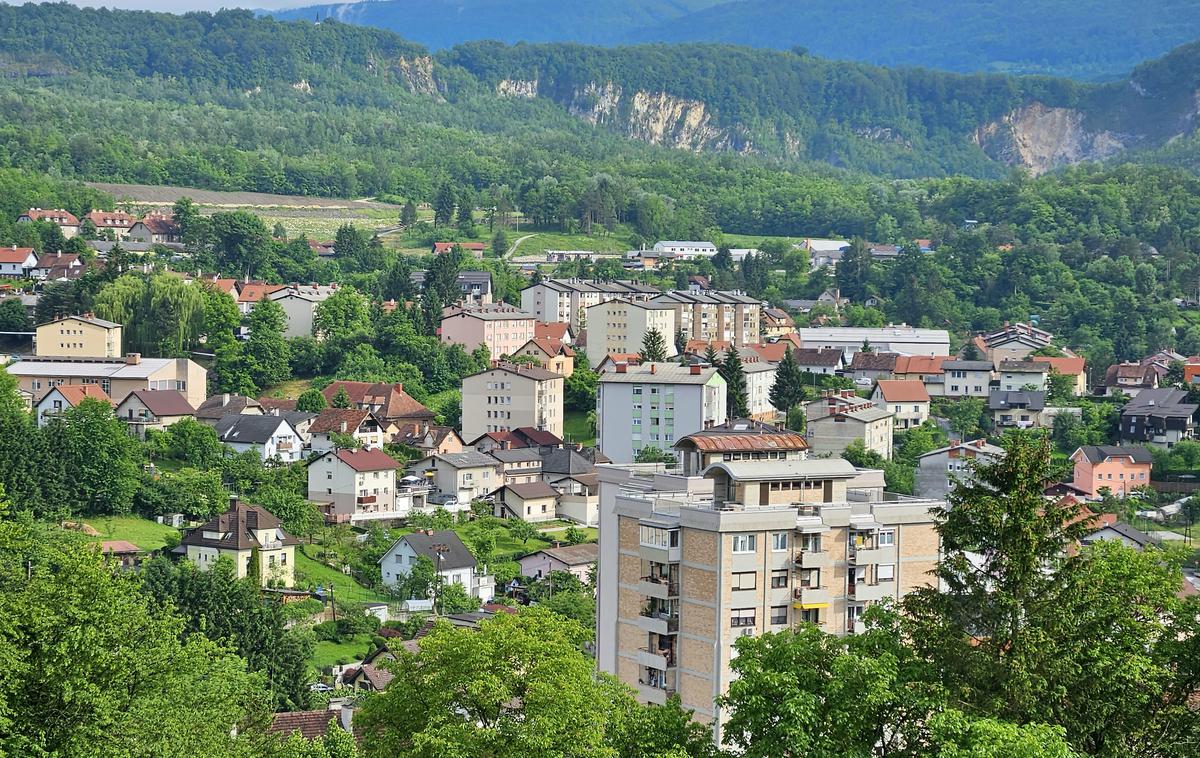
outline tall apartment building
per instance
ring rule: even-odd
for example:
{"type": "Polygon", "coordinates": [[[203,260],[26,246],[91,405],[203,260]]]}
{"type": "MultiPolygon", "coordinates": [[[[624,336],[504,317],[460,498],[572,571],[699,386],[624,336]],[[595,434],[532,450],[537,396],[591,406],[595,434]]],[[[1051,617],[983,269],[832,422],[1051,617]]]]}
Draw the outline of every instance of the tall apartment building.
{"type": "Polygon", "coordinates": [[[593,369],[597,368],[608,354],[631,354],[640,352],[645,334],[656,330],[662,335],[666,349],[666,357],[675,356],[676,312],[674,308],[646,303],[611,300],[588,307],[586,313],[589,361],[593,369]]]}
{"type": "Polygon", "coordinates": [[[535,315],[539,321],[569,323],[576,331],[587,322],[586,309],[597,304],[614,300],[633,302],[643,302],[660,294],[660,290],[650,286],[627,280],[606,281],[574,279],[546,279],[521,291],[521,309],[535,315]]]}
{"type": "Polygon", "coordinates": [[[665,451],[671,450],[676,441],[684,436],[726,422],[726,383],[715,368],[664,363],[648,363],[636,366],[617,364],[614,371],[600,373],[597,395],[597,443],[602,452],[615,463],[632,463],[641,449],[653,446],[665,451]]]}
{"type": "Polygon", "coordinates": [[[481,344],[487,347],[492,360],[517,354],[518,350],[535,336],[535,319],[533,315],[517,309],[506,303],[501,302],[482,306],[448,308],[440,323],[439,333],[442,344],[459,344],[469,353],[481,344]]]}
{"type": "Polygon", "coordinates": [[[729,342],[739,347],[758,343],[760,338],[762,303],[742,293],[722,291],[690,292],[685,291],[672,291],[649,300],[651,304],[675,308],[677,327],[683,330],[687,338],[710,342],[715,340],[729,342]]]}
{"type": "Polygon", "coordinates": [[[932,514],[945,503],[856,488],[856,481],[873,477],[840,459],[736,460],[712,464],[701,478],[645,472],[637,467],[598,466],[601,509],[597,646],[598,666],[636,689],[641,701],[660,704],[676,693],[701,722],[713,725],[715,740],[720,744],[725,715],[713,702],[728,689],[736,639],[811,623],[832,634],[861,632],[863,613],[871,604],[930,584],[940,548],[932,514]]]}
{"type": "Polygon", "coordinates": [[[531,427],[550,432],[561,439],[563,432],[564,376],[542,368],[518,364],[498,364],[492,368],[464,378],[462,382],[462,435],[464,440],[471,441],[489,432],[504,432],[521,427],[531,427]]]}

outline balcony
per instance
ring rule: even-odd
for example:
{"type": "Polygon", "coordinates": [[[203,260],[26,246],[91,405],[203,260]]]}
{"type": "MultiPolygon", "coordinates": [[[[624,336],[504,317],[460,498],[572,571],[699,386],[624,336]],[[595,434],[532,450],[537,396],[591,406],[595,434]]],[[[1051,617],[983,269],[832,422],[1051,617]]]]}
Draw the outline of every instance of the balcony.
{"type": "Polygon", "coordinates": [[[886,563],[896,563],[896,552],[894,544],[889,546],[874,546],[858,548],[851,546],[848,556],[848,562],[855,565],[860,565],[886,563]]]}
{"type": "Polygon", "coordinates": [[[282,441],[276,444],[276,449],[280,451],[290,451],[294,449],[295,443],[291,441],[282,441]]]}
{"type": "Polygon", "coordinates": [[[863,634],[866,629],[865,622],[858,619],[851,619],[847,621],[846,630],[846,634],[863,634]]]}
{"type": "Polygon", "coordinates": [[[676,563],[681,560],[681,547],[664,547],[653,545],[639,544],[639,554],[641,558],[652,562],[661,564],[676,563]]]}
{"type": "Polygon", "coordinates": [[[822,568],[826,568],[830,566],[831,562],[830,553],[823,551],[797,551],[792,558],[795,566],[803,569],[822,568]]]}
{"type": "Polygon", "coordinates": [[[358,496],[356,499],[356,504],[361,505],[375,504],[377,501],[377,495],[370,495],[368,496],[358,496]]]}
{"type": "Polygon", "coordinates": [[[639,648],[638,655],[638,661],[640,665],[661,671],[666,671],[675,667],[675,656],[673,650],[666,648],[639,648]]]}
{"type": "Polygon", "coordinates": [[[896,594],[895,581],[869,583],[865,582],[849,584],[847,594],[849,599],[859,602],[876,602],[888,597],[894,597],[896,594]]]}
{"type": "Polygon", "coordinates": [[[640,628],[645,631],[661,635],[677,634],[679,626],[679,618],[677,613],[670,613],[662,611],[643,609],[637,621],[640,628]]]}
{"type": "Polygon", "coordinates": [[[638,586],[639,593],[648,597],[659,599],[677,598],[679,594],[678,581],[669,581],[666,577],[652,576],[645,576],[640,579],[638,586]]]}
{"type": "Polygon", "coordinates": [[[833,598],[833,594],[828,586],[815,586],[813,587],[797,587],[793,589],[793,604],[799,606],[812,606],[827,605],[831,603],[833,598]]]}
{"type": "Polygon", "coordinates": [[[675,693],[675,689],[651,683],[646,677],[641,677],[638,683],[638,697],[648,703],[656,705],[664,705],[669,697],[675,693]]]}

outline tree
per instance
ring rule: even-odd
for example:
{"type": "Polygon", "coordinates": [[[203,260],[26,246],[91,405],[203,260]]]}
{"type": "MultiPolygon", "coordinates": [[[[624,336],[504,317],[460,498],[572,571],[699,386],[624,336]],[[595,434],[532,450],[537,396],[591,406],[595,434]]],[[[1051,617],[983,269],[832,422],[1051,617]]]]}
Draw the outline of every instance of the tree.
{"type": "Polygon", "coordinates": [[[264,732],[271,711],[261,677],[247,673],[243,660],[201,634],[182,636],[183,621],[171,611],[153,603],[126,574],[114,570],[105,557],[77,535],[54,528],[13,521],[0,521],[0,582],[7,588],[0,596],[0,704],[0,753],[7,755],[205,755],[218,746],[224,756],[260,756],[266,748],[264,732]]]}
{"type": "Polygon", "coordinates": [[[493,236],[491,243],[492,254],[498,258],[502,258],[507,254],[509,245],[507,234],[503,229],[498,229],[493,236]]]}
{"type": "Polygon", "coordinates": [[[713,345],[710,341],[706,346],[705,352],[703,358],[704,363],[713,367],[719,367],[721,363],[721,358],[713,345]]]}
{"type": "Polygon", "coordinates": [[[788,348],[778,366],[776,373],[775,380],[769,393],[769,399],[775,409],[781,413],[786,414],[805,400],[804,377],[795,359],[791,348],[788,348]]]}
{"type": "Polygon", "coordinates": [[[730,418],[745,418],[749,416],[746,379],[739,354],[734,346],[730,345],[725,354],[724,359],[718,370],[726,382],[727,396],[727,411],[730,418]]]}
{"type": "Polygon", "coordinates": [[[956,401],[938,405],[938,414],[947,419],[951,430],[963,439],[975,439],[980,433],[980,420],[984,411],[984,402],[982,398],[965,397],[956,401]]]}
{"type": "Polygon", "coordinates": [[[346,409],[351,407],[351,400],[344,386],[336,391],[330,401],[330,407],[335,408],[346,409]]]}
{"type": "Polygon", "coordinates": [[[651,362],[665,362],[667,359],[665,339],[660,331],[653,329],[645,333],[642,342],[642,349],[639,355],[639,360],[644,363],[651,362]]]}
{"type": "Polygon", "coordinates": [[[276,758],[358,758],[360,754],[357,743],[352,735],[339,725],[333,724],[324,735],[310,741],[298,731],[288,736],[278,750],[269,753],[276,758]]]}
{"type": "MultiPolygon", "coordinates": [[[[27,331],[29,326],[25,307],[19,298],[8,298],[0,301],[0,331],[11,331],[20,332],[27,331]]],[[[0,339],[10,339],[6,336],[0,336],[0,339]]]]}
{"type": "Polygon", "coordinates": [[[345,286],[340,288],[316,306],[313,322],[314,333],[332,341],[348,339],[356,335],[371,334],[371,311],[369,299],[352,287],[345,286]]]}
{"type": "Polygon", "coordinates": [[[454,217],[454,213],[456,204],[456,198],[454,190],[450,184],[447,183],[442,185],[438,190],[433,204],[434,214],[434,222],[435,226],[445,226],[450,224],[454,217]]]}
{"type": "Polygon", "coordinates": [[[577,362],[574,371],[564,380],[564,406],[566,410],[585,412],[595,409],[598,383],[598,374],[587,365],[586,356],[582,359],[577,356],[577,362]]]}
{"type": "Polygon", "coordinates": [[[152,458],[167,458],[201,470],[216,468],[229,453],[229,448],[221,443],[213,427],[189,417],[181,420],[160,430],[149,430],[147,437],[147,449],[152,458]]]}
{"type": "Polygon", "coordinates": [[[403,206],[401,211],[399,220],[401,226],[406,228],[411,226],[416,223],[418,216],[416,204],[412,199],[408,199],[403,206]]]}
{"type": "Polygon", "coordinates": [[[303,412],[318,413],[325,409],[327,404],[323,394],[315,389],[311,388],[301,393],[296,402],[296,409],[303,412]]]}
{"type": "Polygon", "coordinates": [[[514,518],[508,520],[506,525],[512,538],[521,541],[523,545],[527,547],[530,540],[540,536],[539,530],[531,523],[519,518],[514,518]]]}
{"type": "Polygon", "coordinates": [[[143,453],[137,441],[130,436],[124,423],[116,418],[109,403],[88,398],[51,420],[45,429],[47,444],[54,453],[53,458],[57,474],[65,484],[69,499],[65,505],[75,514],[95,515],[104,514],[116,515],[129,513],[139,484],[143,453]]]}
{"type": "Polygon", "coordinates": [[[686,334],[682,328],[678,328],[674,336],[674,343],[677,354],[683,355],[686,352],[687,338],[686,334]]]}
{"type": "Polygon", "coordinates": [[[249,277],[255,276],[263,265],[267,263],[271,253],[270,234],[265,224],[257,215],[241,210],[228,212],[223,211],[215,213],[207,219],[207,233],[211,239],[214,254],[218,265],[224,269],[249,277]]]}
{"type": "Polygon", "coordinates": [[[635,463],[675,463],[676,459],[672,453],[663,450],[656,446],[650,445],[641,448],[636,452],[635,459],[635,463]]]}
{"type": "Polygon", "coordinates": [[[1053,405],[1063,405],[1071,403],[1075,398],[1075,377],[1062,374],[1052,367],[1047,378],[1047,402],[1053,405]]]}
{"type": "Polygon", "coordinates": [[[245,344],[245,356],[248,362],[251,378],[258,387],[268,387],[283,382],[290,377],[290,348],[284,336],[287,326],[287,316],[279,302],[264,298],[254,306],[249,316],[250,335],[245,344]]]}

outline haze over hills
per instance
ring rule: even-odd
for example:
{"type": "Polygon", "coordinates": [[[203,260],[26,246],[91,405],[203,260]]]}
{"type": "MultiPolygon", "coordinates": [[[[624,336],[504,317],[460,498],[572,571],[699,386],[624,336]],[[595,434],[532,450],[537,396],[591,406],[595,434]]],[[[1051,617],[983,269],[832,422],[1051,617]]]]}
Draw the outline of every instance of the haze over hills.
{"type": "Polygon", "coordinates": [[[586,3],[565,3],[558,0],[369,0],[270,12],[277,18],[314,21],[332,16],[346,22],[384,28],[436,49],[485,38],[512,43],[566,41],[604,45],[640,43],[706,41],[778,49],[801,47],[822,57],[887,65],[913,65],[962,72],[1039,73],[1094,81],[1122,76],[1140,62],[1163,55],[1176,46],[1200,38],[1200,3],[1195,0],[1147,0],[1139,3],[1105,0],[1080,3],[1069,0],[849,0],[725,0],[598,0],[586,3]]]}

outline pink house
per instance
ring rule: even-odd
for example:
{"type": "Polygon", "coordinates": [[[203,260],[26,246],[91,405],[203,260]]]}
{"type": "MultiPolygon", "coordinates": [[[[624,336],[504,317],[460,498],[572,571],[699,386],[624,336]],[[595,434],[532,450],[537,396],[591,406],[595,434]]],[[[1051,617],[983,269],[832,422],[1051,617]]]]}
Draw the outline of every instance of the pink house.
{"type": "Polygon", "coordinates": [[[535,334],[536,317],[505,303],[501,302],[488,305],[462,309],[454,308],[442,320],[439,330],[440,340],[446,344],[460,344],[468,353],[483,343],[488,349],[492,360],[497,360],[504,356],[515,355],[535,334]]]}
{"type": "Polygon", "coordinates": [[[1071,456],[1074,467],[1073,485],[1090,497],[1099,497],[1100,488],[1107,488],[1114,496],[1123,497],[1138,488],[1150,485],[1153,457],[1147,448],[1139,446],[1119,446],[1104,445],[1079,447],[1071,456]]]}

